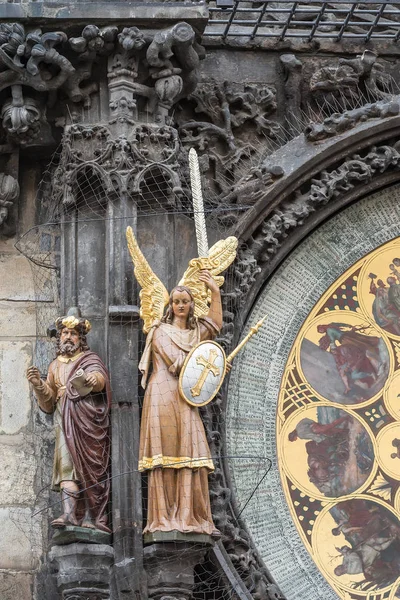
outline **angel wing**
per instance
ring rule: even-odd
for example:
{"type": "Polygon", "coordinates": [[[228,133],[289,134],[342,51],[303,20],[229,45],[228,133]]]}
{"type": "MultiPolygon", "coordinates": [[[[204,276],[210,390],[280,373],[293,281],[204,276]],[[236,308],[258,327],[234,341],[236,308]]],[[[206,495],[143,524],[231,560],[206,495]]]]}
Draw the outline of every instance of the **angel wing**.
{"type": "Polygon", "coordinates": [[[137,280],[142,289],[139,294],[140,300],[140,317],[144,320],[143,332],[147,334],[151,326],[156,319],[161,319],[165,307],[169,300],[169,294],[165,287],[158,277],[155,275],[139,247],[133,231],[131,227],[127,227],[126,235],[129,250],[134,266],[134,273],[137,280]]]}
{"type": "Polygon", "coordinates": [[[195,299],[195,316],[205,315],[208,311],[211,298],[211,294],[204,284],[198,279],[198,275],[201,269],[208,269],[220,288],[224,282],[224,277],[219,274],[226,270],[236,257],[236,253],[238,242],[237,237],[231,236],[224,240],[220,240],[210,248],[208,256],[194,259],[190,261],[188,267],[178,285],[185,285],[190,289],[195,299]]]}

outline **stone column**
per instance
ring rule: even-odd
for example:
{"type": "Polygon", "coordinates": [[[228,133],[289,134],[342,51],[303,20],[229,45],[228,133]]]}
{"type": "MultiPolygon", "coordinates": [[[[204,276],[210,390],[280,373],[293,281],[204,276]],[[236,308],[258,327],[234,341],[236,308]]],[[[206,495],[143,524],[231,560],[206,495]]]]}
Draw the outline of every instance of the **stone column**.
{"type": "Polygon", "coordinates": [[[104,544],[91,544],[74,543],[62,546],[53,546],[49,553],[49,561],[56,574],[57,586],[61,600],[110,600],[110,588],[111,570],[114,554],[112,547],[104,544]]]}

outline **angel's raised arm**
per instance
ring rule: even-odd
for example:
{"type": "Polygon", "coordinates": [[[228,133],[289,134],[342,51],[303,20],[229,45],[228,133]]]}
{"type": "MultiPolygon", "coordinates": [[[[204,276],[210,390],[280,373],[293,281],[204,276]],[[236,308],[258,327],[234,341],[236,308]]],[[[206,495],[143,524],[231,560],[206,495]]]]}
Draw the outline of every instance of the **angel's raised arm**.
{"type": "Polygon", "coordinates": [[[199,281],[203,282],[211,294],[209,307],[207,315],[217,326],[221,330],[223,323],[223,315],[220,289],[217,283],[209,271],[205,270],[201,270],[198,276],[199,281]]]}
{"type": "Polygon", "coordinates": [[[134,274],[141,288],[139,296],[140,300],[140,316],[144,322],[143,328],[144,334],[148,332],[155,320],[161,319],[165,307],[169,300],[169,295],[167,290],[160,280],[154,273],[151,268],[140,249],[131,227],[127,227],[126,235],[129,250],[134,266],[134,274]]]}
{"type": "Polygon", "coordinates": [[[219,241],[210,248],[208,256],[194,259],[190,261],[189,265],[179,285],[186,285],[191,291],[195,300],[195,316],[209,315],[214,320],[222,323],[222,312],[220,296],[218,291],[218,296],[212,292],[212,287],[199,275],[206,270],[209,274],[213,282],[220,288],[224,282],[224,277],[219,275],[232,263],[236,256],[236,252],[238,244],[238,240],[233,236],[219,241]],[[221,313],[221,319],[219,319],[218,313],[221,313]]]}

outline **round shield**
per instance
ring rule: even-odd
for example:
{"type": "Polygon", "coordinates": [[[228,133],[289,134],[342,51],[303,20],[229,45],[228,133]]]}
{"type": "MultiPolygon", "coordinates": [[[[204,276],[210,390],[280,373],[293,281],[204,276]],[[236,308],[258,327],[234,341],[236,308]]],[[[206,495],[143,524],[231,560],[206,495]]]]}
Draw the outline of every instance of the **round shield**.
{"type": "Polygon", "coordinates": [[[226,358],[224,350],[216,342],[210,341],[202,341],[190,351],[181,370],[179,381],[179,390],[181,397],[193,406],[202,406],[207,404],[214,398],[222,384],[225,375],[226,363],[226,358]]]}

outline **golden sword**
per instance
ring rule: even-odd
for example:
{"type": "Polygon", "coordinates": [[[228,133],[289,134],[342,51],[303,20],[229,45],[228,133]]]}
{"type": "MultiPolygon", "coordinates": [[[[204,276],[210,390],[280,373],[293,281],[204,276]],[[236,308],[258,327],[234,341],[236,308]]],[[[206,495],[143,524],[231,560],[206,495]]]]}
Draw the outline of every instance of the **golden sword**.
{"type": "Polygon", "coordinates": [[[249,333],[245,337],[238,345],[229,355],[226,359],[226,362],[230,364],[239,352],[244,346],[251,338],[251,337],[257,333],[267,318],[266,314],[257,324],[251,327],[249,333]]]}

